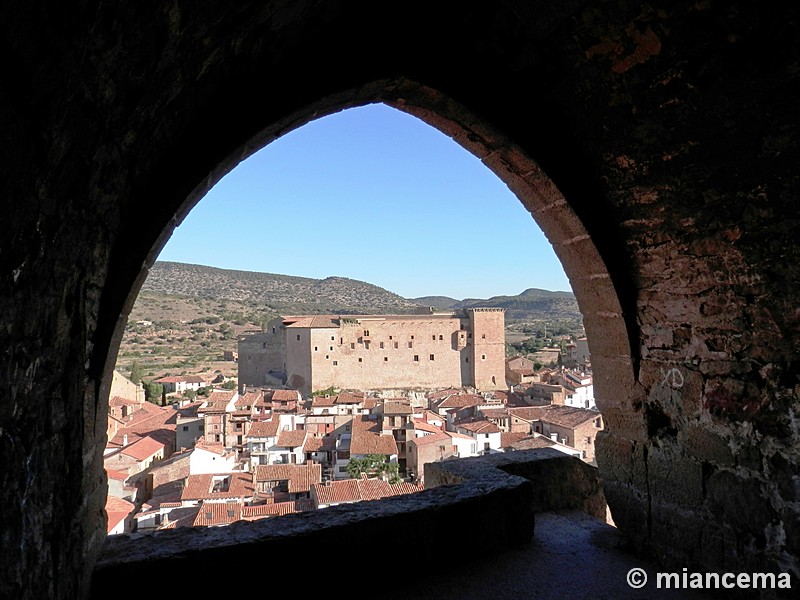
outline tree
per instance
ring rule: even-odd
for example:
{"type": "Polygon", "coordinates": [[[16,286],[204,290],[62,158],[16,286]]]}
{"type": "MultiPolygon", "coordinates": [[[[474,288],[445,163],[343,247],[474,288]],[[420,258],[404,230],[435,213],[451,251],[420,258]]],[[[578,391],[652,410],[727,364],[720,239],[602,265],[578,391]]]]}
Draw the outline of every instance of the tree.
{"type": "Polygon", "coordinates": [[[223,389],[230,390],[236,389],[237,385],[236,381],[232,379],[225,381],[221,386],[223,389]]]}
{"type": "Polygon", "coordinates": [[[141,366],[138,361],[134,361],[132,365],[129,379],[135,384],[141,383],[143,374],[143,370],[141,366]]]}
{"type": "Polygon", "coordinates": [[[365,473],[367,477],[384,479],[391,483],[397,483],[401,481],[399,474],[399,468],[397,463],[391,463],[385,455],[379,454],[369,454],[361,458],[351,458],[346,468],[347,473],[350,478],[356,479],[365,473]]]}
{"type": "Polygon", "coordinates": [[[164,390],[163,385],[151,382],[143,383],[145,392],[145,399],[149,402],[156,404],[160,404],[162,400],[162,396],[164,395],[164,390]]]}

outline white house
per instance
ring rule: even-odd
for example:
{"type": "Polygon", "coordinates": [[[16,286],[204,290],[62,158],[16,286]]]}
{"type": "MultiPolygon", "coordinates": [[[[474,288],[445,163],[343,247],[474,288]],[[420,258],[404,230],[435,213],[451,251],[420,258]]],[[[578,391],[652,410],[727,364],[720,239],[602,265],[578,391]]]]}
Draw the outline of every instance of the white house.
{"type": "Polygon", "coordinates": [[[456,433],[471,437],[477,445],[477,454],[486,454],[501,451],[501,431],[497,424],[484,420],[461,423],[455,425],[456,433]]]}
{"type": "Polygon", "coordinates": [[[195,475],[215,473],[226,473],[233,472],[237,466],[235,452],[227,451],[221,446],[211,446],[203,444],[195,447],[191,452],[189,459],[189,471],[191,475],[195,475]]]}

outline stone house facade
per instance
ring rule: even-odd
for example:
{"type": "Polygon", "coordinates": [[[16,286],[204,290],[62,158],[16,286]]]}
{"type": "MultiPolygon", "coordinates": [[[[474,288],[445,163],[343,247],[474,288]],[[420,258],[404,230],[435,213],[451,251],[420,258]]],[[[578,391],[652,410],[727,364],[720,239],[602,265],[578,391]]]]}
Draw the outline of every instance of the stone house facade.
{"type": "Polygon", "coordinates": [[[325,315],[281,317],[270,322],[265,332],[242,337],[239,341],[239,383],[243,386],[260,386],[279,373],[287,386],[300,390],[304,395],[331,387],[342,389],[409,389],[471,386],[483,390],[505,389],[505,337],[503,308],[474,308],[456,312],[409,315],[373,315],[351,316],[325,315]]]}

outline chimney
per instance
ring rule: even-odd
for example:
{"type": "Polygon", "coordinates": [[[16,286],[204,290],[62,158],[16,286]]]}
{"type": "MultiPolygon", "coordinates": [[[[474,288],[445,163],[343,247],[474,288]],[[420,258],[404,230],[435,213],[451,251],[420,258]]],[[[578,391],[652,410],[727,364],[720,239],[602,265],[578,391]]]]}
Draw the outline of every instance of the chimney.
{"type": "Polygon", "coordinates": [[[123,447],[127,446],[128,444],[128,438],[127,434],[124,434],[123,437],[123,444],[122,442],[123,447]]]}

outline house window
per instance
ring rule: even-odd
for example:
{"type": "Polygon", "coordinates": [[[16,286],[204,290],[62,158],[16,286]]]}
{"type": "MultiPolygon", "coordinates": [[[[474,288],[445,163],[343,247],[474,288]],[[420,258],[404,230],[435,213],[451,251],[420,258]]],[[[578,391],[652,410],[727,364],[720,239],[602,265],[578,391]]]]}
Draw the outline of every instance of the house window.
{"type": "Polygon", "coordinates": [[[188,431],[189,428],[187,428],[189,427],[184,425],[182,428],[183,431],[188,431]]]}
{"type": "Polygon", "coordinates": [[[470,333],[472,332],[468,333],[468,339],[471,339],[472,337],[472,333],[470,333]]]}
{"type": "Polygon", "coordinates": [[[434,361],[434,354],[430,354],[429,359],[430,361],[434,361]]]}
{"type": "Polygon", "coordinates": [[[591,445],[592,444],[592,440],[591,437],[586,437],[586,443],[587,445],[591,445]]]}
{"type": "Polygon", "coordinates": [[[469,363],[469,357],[465,357],[465,362],[468,363],[469,363]]]}
{"type": "Polygon", "coordinates": [[[414,355],[413,357],[413,361],[417,362],[419,361],[419,357],[418,355],[414,355]]]}
{"type": "Polygon", "coordinates": [[[296,337],[297,341],[300,341],[301,337],[299,334],[296,337]]]}
{"type": "Polygon", "coordinates": [[[365,342],[365,349],[368,350],[370,349],[370,342],[366,341],[368,342],[365,342]]]}

